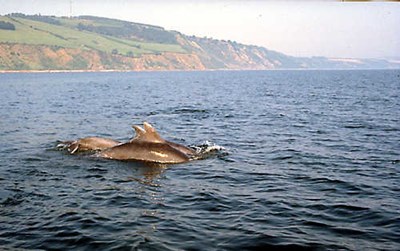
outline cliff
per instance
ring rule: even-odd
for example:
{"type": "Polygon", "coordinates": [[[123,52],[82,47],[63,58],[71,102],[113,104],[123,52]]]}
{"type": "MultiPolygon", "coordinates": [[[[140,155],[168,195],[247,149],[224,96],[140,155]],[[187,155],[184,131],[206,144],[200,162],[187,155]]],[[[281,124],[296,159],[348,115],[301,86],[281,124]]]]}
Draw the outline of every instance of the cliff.
{"type": "Polygon", "coordinates": [[[91,16],[82,16],[73,18],[35,15],[29,16],[22,14],[11,14],[6,16],[0,16],[0,70],[4,71],[17,70],[135,70],[195,70],[218,69],[256,69],[343,68],[400,68],[399,62],[390,62],[383,60],[359,60],[319,58],[299,58],[293,57],[261,47],[241,44],[234,41],[218,40],[185,35],[175,31],[167,31],[161,27],[118,20],[91,16]]]}

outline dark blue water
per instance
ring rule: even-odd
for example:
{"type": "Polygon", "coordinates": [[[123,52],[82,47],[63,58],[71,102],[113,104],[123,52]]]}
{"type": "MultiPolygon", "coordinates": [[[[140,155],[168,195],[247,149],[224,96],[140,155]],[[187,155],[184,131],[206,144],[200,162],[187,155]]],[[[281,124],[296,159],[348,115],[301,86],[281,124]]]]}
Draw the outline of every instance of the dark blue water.
{"type": "Polygon", "coordinates": [[[232,250],[298,249],[333,250],[400,250],[400,71],[282,71],[117,73],[70,73],[0,74],[0,247],[8,249],[81,250],[232,250]],[[152,123],[164,138],[186,145],[215,144],[226,148],[225,153],[188,163],[163,167],[151,167],[141,164],[96,159],[85,156],[73,156],[54,148],[59,141],[88,136],[102,136],[126,141],[133,136],[132,124],[140,124],[144,121],[152,123]]]}

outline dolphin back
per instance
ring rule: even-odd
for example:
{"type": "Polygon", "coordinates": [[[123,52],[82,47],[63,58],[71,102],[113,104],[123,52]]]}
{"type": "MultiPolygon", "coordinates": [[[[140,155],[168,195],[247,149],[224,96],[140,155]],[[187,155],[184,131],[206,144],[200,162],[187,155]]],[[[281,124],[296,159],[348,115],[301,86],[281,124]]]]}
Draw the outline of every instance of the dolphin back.
{"type": "Polygon", "coordinates": [[[74,154],[79,152],[92,151],[97,151],[106,149],[117,145],[121,143],[120,142],[112,139],[97,137],[86,137],[73,141],[67,141],[62,143],[64,147],[62,147],[67,149],[69,153],[74,154]]]}
{"type": "Polygon", "coordinates": [[[102,151],[98,154],[101,157],[109,159],[121,160],[132,161],[137,161],[150,162],[164,164],[174,164],[188,162],[190,159],[188,155],[181,151],[171,146],[166,143],[150,142],[145,142],[138,141],[136,142],[130,142],[118,145],[102,151]]]}

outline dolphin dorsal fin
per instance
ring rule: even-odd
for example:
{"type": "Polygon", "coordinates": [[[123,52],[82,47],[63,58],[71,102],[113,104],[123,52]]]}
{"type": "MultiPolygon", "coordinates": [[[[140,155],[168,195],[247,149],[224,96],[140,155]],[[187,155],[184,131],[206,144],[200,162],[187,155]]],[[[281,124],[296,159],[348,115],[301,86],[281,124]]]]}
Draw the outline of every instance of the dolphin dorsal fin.
{"type": "Polygon", "coordinates": [[[147,122],[144,122],[143,125],[145,132],[145,137],[144,137],[146,141],[160,143],[165,142],[165,140],[160,137],[160,136],[152,125],[147,122]]]}
{"type": "Polygon", "coordinates": [[[144,140],[146,132],[144,129],[139,126],[135,125],[132,125],[132,127],[135,131],[136,135],[130,142],[134,141],[135,140],[144,140]]]}

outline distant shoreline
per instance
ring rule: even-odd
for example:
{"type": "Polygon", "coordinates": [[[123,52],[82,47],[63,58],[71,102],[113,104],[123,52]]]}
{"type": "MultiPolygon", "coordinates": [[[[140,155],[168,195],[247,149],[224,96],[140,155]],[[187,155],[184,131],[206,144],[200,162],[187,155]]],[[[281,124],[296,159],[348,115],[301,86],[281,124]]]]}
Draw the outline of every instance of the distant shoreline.
{"type": "Polygon", "coordinates": [[[127,72],[136,71],[134,70],[0,70],[0,73],[70,73],[89,72],[127,72]]]}
{"type": "Polygon", "coordinates": [[[182,71],[214,71],[212,70],[120,70],[114,69],[112,70],[0,70],[0,74],[13,73],[75,73],[96,72],[166,72],[171,71],[169,72],[182,71]]]}
{"type": "Polygon", "coordinates": [[[400,70],[400,68],[360,68],[356,69],[342,68],[288,68],[284,69],[188,69],[166,70],[119,70],[115,69],[111,70],[0,70],[0,74],[19,73],[101,73],[122,72],[202,72],[225,71],[354,71],[377,70],[400,70]]]}

